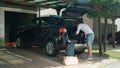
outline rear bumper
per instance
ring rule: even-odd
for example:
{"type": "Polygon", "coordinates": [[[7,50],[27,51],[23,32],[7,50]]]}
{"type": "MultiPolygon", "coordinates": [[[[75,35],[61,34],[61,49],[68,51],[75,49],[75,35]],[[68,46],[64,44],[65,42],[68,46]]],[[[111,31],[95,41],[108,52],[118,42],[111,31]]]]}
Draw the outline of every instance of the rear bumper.
{"type": "MultiPolygon", "coordinates": [[[[82,50],[82,49],[86,48],[87,45],[85,44],[74,44],[75,48],[75,50],[82,50]]],[[[67,44],[66,46],[65,44],[63,48],[63,44],[59,44],[58,47],[59,50],[63,50],[66,49],[67,44]]]]}
{"type": "Polygon", "coordinates": [[[75,44],[75,50],[79,50],[85,48],[86,48],[87,45],[85,44],[75,44]]]}

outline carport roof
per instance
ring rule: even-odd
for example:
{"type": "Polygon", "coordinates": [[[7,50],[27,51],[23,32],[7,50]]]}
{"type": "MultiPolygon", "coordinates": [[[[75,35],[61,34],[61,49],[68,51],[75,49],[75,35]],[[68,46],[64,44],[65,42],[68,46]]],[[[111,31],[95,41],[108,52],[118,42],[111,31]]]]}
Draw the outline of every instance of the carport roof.
{"type": "MultiPolygon", "coordinates": [[[[33,7],[39,7],[42,8],[40,7],[47,8],[52,8],[56,9],[58,14],[59,14],[59,13],[62,8],[66,8],[68,6],[72,4],[76,4],[74,3],[78,4],[76,2],[78,1],[75,0],[1,0],[2,2],[7,3],[13,4],[16,5],[21,5],[26,7],[27,5],[30,9],[31,8],[36,10],[37,9],[33,7]]],[[[82,2],[87,3],[90,1],[91,0],[78,0],[80,1],[78,7],[78,9],[82,9],[80,16],[81,15],[82,15],[86,13],[89,9],[90,7],[85,4],[82,4],[84,3],[82,2]],[[81,4],[80,5],[80,3],[81,3],[81,4]],[[85,7],[85,5],[86,5],[86,6],[85,7]],[[86,10],[83,10],[84,9],[86,10]],[[82,14],[82,12],[83,12],[83,13],[82,14]],[[87,2],[87,1],[88,1],[88,2],[87,2]]],[[[76,5],[76,7],[77,7],[77,6],[76,5]]],[[[39,8],[39,10],[40,10],[40,9],[39,8]]]]}
{"type": "Polygon", "coordinates": [[[69,4],[73,2],[75,0],[2,0],[2,2],[10,3],[15,4],[23,5],[30,6],[36,6],[37,7],[38,6],[48,8],[62,7],[62,8],[67,6],[69,4]]]}

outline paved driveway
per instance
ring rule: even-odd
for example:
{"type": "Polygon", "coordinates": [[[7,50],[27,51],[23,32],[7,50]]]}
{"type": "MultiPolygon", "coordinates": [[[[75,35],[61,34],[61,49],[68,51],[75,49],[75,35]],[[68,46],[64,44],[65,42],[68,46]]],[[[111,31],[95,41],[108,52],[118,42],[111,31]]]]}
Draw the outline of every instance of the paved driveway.
{"type": "Polygon", "coordinates": [[[42,49],[38,48],[24,49],[9,48],[7,49],[0,49],[0,68],[44,68],[54,66],[59,66],[64,65],[60,62],[62,62],[62,58],[56,57],[50,57],[45,54],[43,50],[42,52],[42,49]]]}
{"type": "Polygon", "coordinates": [[[5,49],[6,48],[0,48],[0,68],[74,68],[72,67],[77,68],[94,68],[107,64],[117,61],[116,59],[108,58],[101,57],[97,56],[95,56],[95,60],[93,61],[86,61],[84,60],[84,56],[88,54],[86,54],[78,55],[79,63],[79,64],[74,65],[66,66],[62,63],[64,55],[64,52],[60,52],[57,57],[50,57],[46,55],[43,49],[36,47],[28,49],[26,49],[9,48],[5,49]]]}

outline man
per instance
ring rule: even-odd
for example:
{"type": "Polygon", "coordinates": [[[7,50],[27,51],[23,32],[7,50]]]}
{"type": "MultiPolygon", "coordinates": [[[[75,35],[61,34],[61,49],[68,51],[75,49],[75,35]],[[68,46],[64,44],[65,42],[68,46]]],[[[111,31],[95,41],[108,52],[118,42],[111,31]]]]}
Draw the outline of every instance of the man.
{"type": "Polygon", "coordinates": [[[87,24],[83,23],[83,20],[81,18],[77,23],[77,30],[75,35],[78,35],[80,31],[80,30],[84,32],[85,34],[86,42],[88,50],[88,58],[85,60],[93,60],[92,51],[92,46],[94,39],[94,32],[92,30],[87,24]],[[79,22],[79,23],[78,24],[78,22],[79,22]]]}
{"type": "Polygon", "coordinates": [[[84,32],[80,30],[80,31],[77,37],[79,37],[77,39],[77,43],[85,43],[85,36],[84,32]]]}

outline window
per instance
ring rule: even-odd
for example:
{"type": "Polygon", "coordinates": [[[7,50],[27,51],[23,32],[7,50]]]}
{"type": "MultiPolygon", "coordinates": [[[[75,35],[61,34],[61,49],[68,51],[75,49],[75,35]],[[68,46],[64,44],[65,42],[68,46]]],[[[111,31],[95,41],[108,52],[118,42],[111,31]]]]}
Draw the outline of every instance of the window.
{"type": "Polygon", "coordinates": [[[27,28],[30,29],[38,26],[36,25],[39,23],[39,19],[36,19],[31,22],[27,24],[27,28]]]}
{"type": "Polygon", "coordinates": [[[49,26],[48,22],[47,22],[43,20],[41,20],[41,27],[45,27],[49,26]]]}
{"type": "Polygon", "coordinates": [[[65,22],[64,20],[65,26],[69,27],[74,26],[75,26],[74,22],[73,21],[69,21],[65,20],[65,22]]]}

